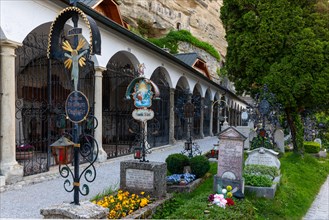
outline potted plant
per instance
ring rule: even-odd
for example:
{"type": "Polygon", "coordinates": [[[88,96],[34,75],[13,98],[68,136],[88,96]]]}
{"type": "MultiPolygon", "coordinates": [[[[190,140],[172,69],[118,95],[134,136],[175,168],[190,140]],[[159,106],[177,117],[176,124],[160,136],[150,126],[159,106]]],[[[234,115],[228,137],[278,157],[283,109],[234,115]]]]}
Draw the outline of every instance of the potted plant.
{"type": "Polygon", "coordinates": [[[28,144],[20,144],[22,145],[17,145],[16,148],[16,160],[18,160],[31,159],[33,157],[34,147],[32,145],[28,144]]]}

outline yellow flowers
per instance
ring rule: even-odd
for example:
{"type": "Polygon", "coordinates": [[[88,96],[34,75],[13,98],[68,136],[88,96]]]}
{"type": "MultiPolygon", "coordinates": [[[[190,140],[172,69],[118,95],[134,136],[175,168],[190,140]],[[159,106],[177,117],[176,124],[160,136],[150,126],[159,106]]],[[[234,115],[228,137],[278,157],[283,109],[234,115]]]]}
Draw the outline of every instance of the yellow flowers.
{"type": "Polygon", "coordinates": [[[228,192],[227,195],[228,198],[232,198],[233,195],[232,192],[228,192]]]}
{"type": "Polygon", "coordinates": [[[229,185],[225,188],[227,188],[227,191],[231,191],[232,190],[232,186],[229,185]]]}
{"type": "Polygon", "coordinates": [[[118,195],[112,196],[114,195],[104,197],[100,200],[96,201],[91,201],[94,203],[101,206],[109,209],[108,219],[118,219],[126,216],[132,213],[136,210],[143,207],[147,206],[150,202],[150,197],[148,196],[144,196],[145,192],[141,192],[140,195],[132,194],[130,196],[130,193],[126,191],[126,192],[119,190],[117,194],[118,195]]]}

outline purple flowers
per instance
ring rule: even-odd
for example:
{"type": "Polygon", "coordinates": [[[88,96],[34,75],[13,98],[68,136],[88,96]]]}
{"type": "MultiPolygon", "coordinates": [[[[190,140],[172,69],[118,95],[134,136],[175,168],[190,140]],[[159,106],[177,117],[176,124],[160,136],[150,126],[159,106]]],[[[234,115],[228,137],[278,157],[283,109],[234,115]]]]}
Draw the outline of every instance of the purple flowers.
{"type": "Polygon", "coordinates": [[[24,144],[20,145],[17,145],[16,148],[17,151],[33,151],[34,147],[32,145],[28,144],[24,144]]]}

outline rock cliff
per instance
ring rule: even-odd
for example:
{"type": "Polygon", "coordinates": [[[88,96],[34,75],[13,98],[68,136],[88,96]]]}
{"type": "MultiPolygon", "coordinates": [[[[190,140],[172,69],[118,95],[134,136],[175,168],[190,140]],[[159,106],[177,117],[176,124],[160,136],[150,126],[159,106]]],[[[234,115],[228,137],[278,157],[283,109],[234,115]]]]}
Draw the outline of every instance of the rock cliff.
{"type": "Polygon", "coordinates": [[[223,0],[118,0],[119,6],[122,15],[129,24],[134,25],[135,20],[140,19],[152,23],[154,28],[158,29],[160,33],[166,34],[172,29],[183,29],[188,30],[195,36],[201,40],[207,42],[215,47],[220,52],[221,56],[225,56],[227,45],[225,38],[225,31],[219,17],[220,15],[220,8],[223,4],[223,0]]]}

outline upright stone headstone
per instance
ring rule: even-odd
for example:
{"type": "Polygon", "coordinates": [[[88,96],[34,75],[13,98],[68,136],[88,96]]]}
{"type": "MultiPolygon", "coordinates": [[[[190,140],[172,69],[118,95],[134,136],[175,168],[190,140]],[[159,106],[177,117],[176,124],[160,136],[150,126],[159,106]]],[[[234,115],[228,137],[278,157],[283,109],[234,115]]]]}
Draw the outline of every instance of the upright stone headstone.
{"type": "Polygon", "coordinates": [[[279,149],[281,153],[282,151],[283,153],[285,152],[284,143],[284,134],[282,130],[283,129],[276,129],[274,133],[274,141],[279,149]]]}
{"type": "Polygon", "coordinates": [[[251,129],[249,135],[249,142],[252,142],[255,137],[257,137],[257,132],[253,129],[251,129]]]}
{"type": "Polygon", "coordinates": [[[253,164],[258,165],[274,166],[279,169],[280,169],[280,162],[277,157],[279,153],[276,152],[270,149],[269,149],[261,147],[250,151],[247,151],[248,155],[248,157],[245,162],[245,165],[253,164]]]}
{"type": "Polygon", "coordinates": [[[236,129],[247,138],[244,142],[244,149],[249,149],[250,147],[250,142],[249,135],[251,131],[250,127],[248,126],[237,126],[236,129]]]}
{"type": "Polygon", "coordinates": [[[230,127],[223,131],[219,135],[219,143],[218,164],[218,168],[217,173],[214,178],[214,191],[217,191],[220,184],[223,187],[230,185],[235,189],[244,192],[244,181],[242,177],[243,163],[243,158],[244,142],[247,138],[234,128],[230,127]]]}
{"type": "Polygon", "coordinates": [[[154,198],[159,198],[166,197],[166,179],[167,167],[166,163],[160,162],[142,162],[134,160],[129,160],[127,161],[122,161],[120,164],[120,189],[129,191],[131,193],[137,193],[144,192],[154,198]]]}
{"type": "Polygon", "coordinates": [[[316,142],[320,144],[320,150],[322,147],[322,142],[320,138],[316,138],[315,140],[314,138],[314,142],[316,142]]]}

